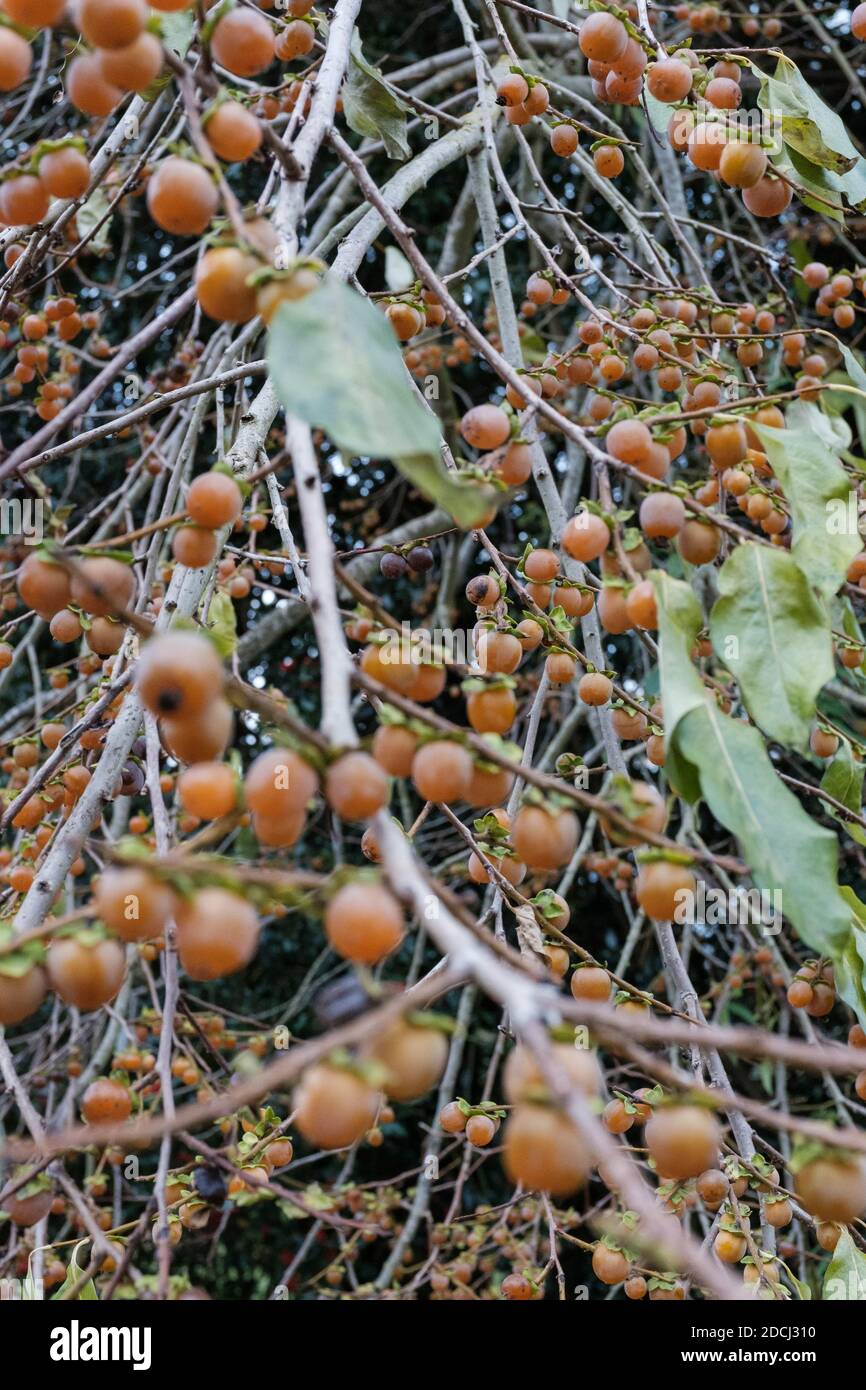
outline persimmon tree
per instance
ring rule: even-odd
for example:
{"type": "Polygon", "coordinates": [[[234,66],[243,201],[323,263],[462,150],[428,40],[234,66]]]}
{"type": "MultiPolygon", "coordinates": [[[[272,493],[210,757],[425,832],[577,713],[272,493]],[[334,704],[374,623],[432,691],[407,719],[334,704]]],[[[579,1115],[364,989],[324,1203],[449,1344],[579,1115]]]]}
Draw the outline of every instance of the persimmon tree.
{"type": "Polygon", "coordinates": [[[446,0],[434,5],[170,0],[0,0],[2,429],[0,999],[2,1277],[33,1298],[573,1299],[686,1300],[858,1298],[866,1277],[866,887],[864,606],[866,558],[858,525],[866,459],[864,156],[866,12],[806,3],[573,5],[567,0],[446,0]]]}

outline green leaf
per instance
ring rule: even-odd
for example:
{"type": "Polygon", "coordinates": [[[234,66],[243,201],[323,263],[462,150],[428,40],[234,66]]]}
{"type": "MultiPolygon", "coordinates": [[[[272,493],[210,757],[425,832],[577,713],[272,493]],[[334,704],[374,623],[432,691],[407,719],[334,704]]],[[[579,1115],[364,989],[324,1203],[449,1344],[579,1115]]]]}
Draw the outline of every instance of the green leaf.
{"type": "Polygon", "coordinates": [[[736,678],[747,710],[768,736],[786,744],[805,749],[808,740],[818,691],[834,674],[831,634],[827,615],[810,588],[808,581],[789,551],[749,541],[735,548],[718,574],[719,597],[711,614],[710,631],[715,652],[736,678]]]}
{"type": "Polygon", "coordinates": [[[841,341],[836,340],[836,344],[844,359],[847,371],[853,385],[862,391],[866,392],[866,371],[858,354],[841,341]]]}
{"type": "MultiPolygon", "coordinates": [[[[789,245],[789,254],[796,267],[801,270],[811,260],[811,250],[808,243],[804,237],[796,237],[789,245]]],[[[811,298],[811,293],[800,275],[794,279],[793,289],[797,300],[804,305],[808,304],[811,298]]]]}
{"type": "Polygon", "coordinates": [[[846,173],[851,169],[856,161],[836,153],[825,144],[819,127],[808,117],[787,115],[782,117],[782,129],[784,141],[792,150],[812,164],[840,173],[846,173]]]}
{"type": "Polygon", "coordinates": [[[21,1286],[21,1301],[40,1301],[40,1290],[37,1286],[36,1281],[32,1272],[32,1264],[36,1251],[34,1250],[29,1253],[27,1268],[27,1272],[21,1286]]]}
{"type": "Polygon", "coordinates": [[[848,173],[840,176],[828,171],[827,177],[832,186],[840,190],[854,209],[862,212],[866,206],[866,160],[861,158],[855,168],[848,173]]]}
{"type": "Polygon", "coordinates": [[[426,497],[446,510],[461,529],[470,530],[489,523],[491,511],[495,510],[506,495],[490,485],[446,469],[438,455],[395,457],[394,462],[401,473],[426,497]]]}
{"type": "Polygon", "coordinates": [[[811,1301],[812,1297],[812,1293],[809,1285],[795,1276],[787,1265],[783,1263],[788,1277],[796,1293],[801,1301],[811,1301]]]}
{"type": "Polygon", "coordinates": [[[802,940],[818,953],[837,961],[849,946],[854,922],[851,906],[837,889],[838,847],[834,833],[813,820],[778,777],[757,729],[722,714],[691,663],[690,654],[701,625],[701,611],[694,595],[686,584],[657,571],[651,573],[658,597],[662,699],[665,710],[665,734],[671,780],[682,794],[684,781],[689,791],[701,796],[716,819],[735,835],[757,886],[769,894],[781,890],[784,915],[793,923],[802,940]]]}
{"type": "Polygon", "coordinates": [[[237,645],[237,632],[235,606],[227,592],[218,589],[212,597],[208,610],[207,630],[221,657],[225,660],[233,654],[237,645]]]}
{"type": "Polygon", "coordinates": [[[413,268],[401,250],[397,246],[388,245],[385,252],[385,282],[389,290],[394,294],[398,294],[410,288],[414,283],[416,278],[413,268]]]}
{"type": "Polygon", "coordinates": [[[546,342],[537,332],[531,329],[521,330],[520,339],[523,359],[528,368],[542,365],[549,355],[546,342]]]}
{"type": "MultiPolygon", "coordinates": [[[[826,768],[820,784],[822,789],[853,812],[860,814],[862,807],[862,792],[865,766],[852,757],[850,745],[843,741],[831,763],[826,768]]],[[[825,809],[840,822],[848,835],[859,844],[866,845],[866,832],[857,824],[846,820],[828,804],[825,809]]]]}
{"type": "MultiPolygon", "coordinates": [[[[89,1244],[88,1239],[79,1242],[73,1249],[64,1282],[53,1296],[51,1301],[63,1300],[68,1292],[78,1283],[84,1271],[78,1260],[78,1253],[82,1246],[89,1244]]],[[[78,1301],[98,1301],[98,1294],[93,1279],[89,1279],[80,1289],[76,1297],[78,1301]]]]}
{"type": "Polygon", "coordinates": [[[782,430],[750,422],[761,442],[791,509],[793,536],[791,553],[811,583],[823,597],[830,598],[842,584],[850,562],[862,547],[856,525],[856,500],[844,468],[816,431],[805,426],[782,430]]]}
{"type": "Polygon", "coordinates": [[[363,54],[359,32],[355,29],[352,36],[349,65],[342,95],[344,115],[350,128],[358,134],[383,141],[389,159],[404,160],[411,154],[406,128],[407,106],[396,96],[379,69],[370,64],[363,54]]]}
{"type": "Polygon", "coordinates": [[[838,846],[834,833],[816,823],[779,779],[767,755],[761,734],[754,728],[723,715],[709,698],[704,708],[687,716],[678,737],[683,756],[699,769],[701,793],[714,816],[737,838],[758,887],[770,893],[781,890],[784,913],[794,924],[802,940],[819,953],[834,957],[846,946],[851,930],[850,914],[837,891],[838,846]]]}
{"type": "MultiPolygon", "coordinates": [[[[195,35],[197,19],[194,6],[186,9],[155,15],[148,24],[148,29],[159,38],[169,52],[182,59],[186,56],[195,35]]],[[[140,95],[147,102],[153,101],[173,81],[173,75],[169,66],[165,66],[140,95]]]]}
{"type": "Polygon", "coordinates": [[[697,634],[703,625],[702,613],[696,596],[688,585],[673,578],[666,571],[652,571],[649,575],[655,587],[659,617],[659,674],[665,702],[665,721],[666,767],[669,778],[680,794],[690,801],[696,801],[701,793],[698,772],[680,757],[676,735],[680,722],[693,710],[703,708],[707,694],[690,655],[697,634]]]}
{"type": "Polygon", "coordinates": [[[822,1289],[822,1298],[826,1301],[866,1301],[866,1257],[856,1246],[848,1230],[843,1229],[826,1271],[822,1289]]]}
{"type": "Polygon", "coordinates": [[[786,413],[786,424],[788,428],[797,429],[802,428],[816,432],[831,452],[840,454],[849,447],[852,441],[851,429],[839,414],[829,413],[809,402],[795,400],[788,407],[786,413]]]}
{"type": "Polygon", "coordinates": [[[334,277],[326,276],[320,287],[302,299],[282,304],[275,317],[268,344],[269,365],[279,397],[286,410],[325,430],[345,453],[393,458],[405,454],[439,454],[439,432],[436,422],[412,394],[397,341],[386,319],[368,301],[334,277]]]}
{"type": "Polygon", "coordinates": [[[19,951],[11,952],[0,955],[0,977],[12,979],[22,979],[32,970],[35,963],[39,963],[39,957],[28,948],[32,943],[28,943],[19,951]]]}
{"type": "Polygon", "coordinates": [[[367,300],[334,277],[326,276],[319,288],[301,300],[281,304],[267,340],[269,369],[282,405],[290,413],[324,430],[345,454],[392,459],[397,467],[425,496],[446,509],[465,530],[481,524],[502,495],[491,485],[447,470],[441,460],[439,423],[413,393],[397,341],[386,319],[367,300]]]}
{"type": "Polygon", "coordinates": [[[668,103],[663,103],[653,96],[645,85],[644,90],[647,111],[651,123],[655,130],[662,134],[666,135],[672,116],[675,112],[675,108],[668,103]]]}
{"type": "Polygon", "coordinates": [[[234,0],[221,0],[210,8],[201,27],[201,40],[206,44],[210,43],[214,31],[220,20],[234,8],[234,0]]]}
{"type": "MultiPolygon", "coordinates": [[[[76,213],[76,225],[79,237],[84,238],[105,216],[110,205],[108,196],[102,187],[97,186],[76,213]]],[[[88,245],[97,254],[104,253],[109,246],[111,226],[113,218],[107,218],[91,238],[88,245]]]]}
{"type": "MultiPolygon", "coordinates": [[[[831,413],[852,409],[862,450],[866,448],[866,371],[858,354],[834,337],[834,345],[841,352],[846,368],[846,373],[839,371],[830,374],[826,379],[829,389],[823,393],[822,405],[831,413]]],[[[857,466],[862,468],[862,462],[856,459],[857,466]]]]}
{"type": "Polygon", "coordinates": [[[762,110],[781,118],[782,137],[789,146],[812,162],[840,174],[845,174],[857,166],[860,156],[838,114],[822,100],[805,79],[794,62],[785,56],[781,56],[774,74],[771,78],[754,69],[762,79],[758,103],[762,110]]]}
{"type": "Polygon", "coordinates": [[[166,47],[178,57],[183,58],[190,47],[196,27],[196,19],[194,7],[161,14],[159,24],[162,40],[166,47]]]}
{"type": "Polygon", "coordinates": [[[834,961],[834,975],[837,995],[854,1010],[862,1025],[866,1016],[866,906],[848,885],[839,888],[841,896],[851,913],[851,929],[849,939],[843,950],[834,961]]]}
{"type": "Polygon", "coordinates": [[[845,203],[837,175],[806,158],[786,144],[781,153],[771,159],[772,166],[798,184],[797,196],[804,205],[842,224],[846,213],[845,203]]]}
{"type": "MultiPolygon", "coordinates": [[[[832,604],[832,625],[835,630],[842,632],[857,645],[864,646],[864,636],[850,600],[846,594],[839,594],[832,604]]],[[[844,683],[852,686],[866,693],[866,675],[862,667],[844,668],[844,683]]],[[[840,722],[846,722],[850,715],[849,710],[843,710],[840,722]]]]}
{"type": "MultiPolygon", "coordinates": [[[[774,77],[799,99],[809,117],[819,129],[826,150],[839,157],[837,161],[828,160],[827,167],[843,173],[840,164],[845,163],[849,167],[853,167],[861,157],[838,112],[826,104],[805,78],[795,63],[786,56],[781,56],[774,77]]],[[[809,158],[814,157],[804,150],[809,158]]]]}
{"type": "Polygon", "coordinates": [[[277,1204],[279,1209],[288,1220],[298,1220],[308,1218],[311,1211],[325,1211],[332,1210],[335,1204],[333,1196],[325,1191],[319,1183],[313,1183],[303,1190],[304,1208],[297,1207],[288,1200],[279,1200],[277,1204]]]}
{"type": "Polygon", "coordinates": [[[133,565],[136,557],[132,551],[123,549],[81,546],[78,550],[79,555],[110,559],[122,564],[133,565]]]}

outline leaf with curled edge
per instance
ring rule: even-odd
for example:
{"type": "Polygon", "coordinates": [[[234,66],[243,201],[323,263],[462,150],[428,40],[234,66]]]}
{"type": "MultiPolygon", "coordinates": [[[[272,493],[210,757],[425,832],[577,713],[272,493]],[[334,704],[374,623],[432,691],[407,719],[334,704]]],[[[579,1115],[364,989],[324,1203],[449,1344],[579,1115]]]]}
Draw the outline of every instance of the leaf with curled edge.
{"type": "MultiPolygon", "coordinates": [[[[52,1301],[66,1301],[69,1297],[73,1288],[78,1285],[86,1267],[79,1264],[78,1251],[89,1243],[86,1239],[77,1243],[73,1249],[67,1269],[67,1275],[62,1285],[52,1297],[52,1301]]],[[[99,1301],[99,1296],[93,1278],[84,1283],[75,1296],[78,1301],[99,1301]]]]}
{"type": "Polygon", "coordinates": [[[409,108],[394,92],[380,71],[367,60],[363,53],[360,37],[356,28],[352,36],[349,61],[343,93],[343,110],[348,126],[359,135],[381,140],[390,159],[405,160],[411,155],[411,148],[408,140],[406,114],[409,108]]]}
{"type": "Polygon", "coordinates": [[[803,205],[839,223],[843,223],[846,213],[846,205],[841,191],[834,183],[835,175],[804,157],[791,147],[786,145],[782,154],[771,161],[773,169],[786,177],[796,185],[797,191],[796,196],[803,205]]]}
{"type": "Polygon", "coordinates": [[[516,920],[516,932],[521,955],[537,959],[543,955],[544,947],[544,938],[543,933],[537,921],[533,908],[528,906],[518,906],[513,909],[516,920]]]}
{"type": "Polygon", "coordinates": [[[754,64],[750,64],[761,84],[757,104],[765,114],[778,118],[784,143],[811,162],[840,175],[850,174],[862,159],[838,113],[828,106],[806,80],[795,63],[785,55],[780,56],[773,76],[764,73],[754,64]]]}

